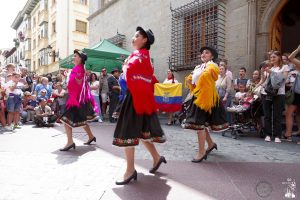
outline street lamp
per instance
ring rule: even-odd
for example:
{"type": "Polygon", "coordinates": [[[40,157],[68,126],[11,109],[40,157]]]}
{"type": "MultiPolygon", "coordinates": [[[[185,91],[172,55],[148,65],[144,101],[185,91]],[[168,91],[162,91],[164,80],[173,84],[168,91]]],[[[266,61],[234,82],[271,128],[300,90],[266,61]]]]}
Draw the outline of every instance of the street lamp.
{"type": "MultiPolygon", "coordinates": [[[[60,60],[59,55],[59,50],[57,50],[57,52],[54,50],[52,50],[52,46],[50,45],[48,45],[47,48],[47,52],[50,57],[53,57],[53,62],[55,62],[55,58],[59,58],[57,59],[60,60]]],[[[59,68],[59,74],[60,72],[60,65],[58,62],[59,68]]]]}
{"type": "Polygon", "coordinates": [[[47,48],[47,52],[50,57],[54,57],[54,61],[56,57],[59,58],[59,49],[57,52],[54,50],[52,50],[52,46],[50,45],[48,45],[47,48]]]}

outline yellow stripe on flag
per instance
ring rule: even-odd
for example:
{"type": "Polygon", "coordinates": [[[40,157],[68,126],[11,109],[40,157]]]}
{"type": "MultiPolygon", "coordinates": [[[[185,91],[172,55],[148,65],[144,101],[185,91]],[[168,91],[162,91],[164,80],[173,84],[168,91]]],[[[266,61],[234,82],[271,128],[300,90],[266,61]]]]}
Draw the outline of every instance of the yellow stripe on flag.
{"type": "Polygon", "coordinates": [[[154,86],[154,96],[167,96],[169,97],[182,96],[182,85],[181,83],[169,84],[156,83],[154,86]]]}

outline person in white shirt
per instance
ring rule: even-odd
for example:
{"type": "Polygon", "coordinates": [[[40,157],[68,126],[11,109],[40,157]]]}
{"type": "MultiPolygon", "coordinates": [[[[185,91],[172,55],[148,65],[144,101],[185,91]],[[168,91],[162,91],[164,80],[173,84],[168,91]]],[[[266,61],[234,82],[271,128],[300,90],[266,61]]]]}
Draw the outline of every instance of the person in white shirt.
{"type": "Polygon", "coordinates": [[[94,73],[92,73],[90,74],[89,83],[91,91],[91,95],[92,94],[97,105],[99,110],[98,116],[98,120],[101,124],[102,120],[102,118],[100,102],[99,95],[99,81],[97,79],[97,75],[94,73]]]}
{"type": "Polygon", "coordinates": [[[281,53],[278,51],[273,51],[270,56],[271,67],[262,67],[261,72],[262,70],[262,75],[261,82],[263,85],[261,92],[263,104],[264,114],[264,130],[266,134],[265,142],[271,142],[271,136],[274,135],[276,144],[281,142],[280,137],[282,133],[282,124],[281,126],[282,118],[282,113],[284,109],[285,101],[285,81],[282,82],[280,87],[275,95],[267,92],[265,89],[267,88],[268,82],[272,73],[281,74],[286,81],[289,69],[287,65],[283,65],[281,53]]]}
{"type": "MultiPolygon", "coordinates": [[[[167,73],[167,77],[164,81],[163,84],[175,84],[179,82],[175,79],[173,72],[170,70],[168,70],[167,73]]],[[[167,125],[172,125],[173,123],[173,113],[168,113],[168,120],[167,125]]]]}
{"type": "Polygon", "coordinates": [[[22,101],[22,97],[23,93],[21,89],[25,86],[23,84],[19,82],[21,78],[20,74],[16,72],[13,72],[12,76],[12,80],[6,83],[6,89],[7,103],[6,108],[7,106],[8,116],[8,126],[10,131],[12,131],[16,128],[19,128],[19,125],[18,125],[20,117],[20,109],[22,101]],[[12,122],[14,122],[13,126],[12,123],[12,122]]]}

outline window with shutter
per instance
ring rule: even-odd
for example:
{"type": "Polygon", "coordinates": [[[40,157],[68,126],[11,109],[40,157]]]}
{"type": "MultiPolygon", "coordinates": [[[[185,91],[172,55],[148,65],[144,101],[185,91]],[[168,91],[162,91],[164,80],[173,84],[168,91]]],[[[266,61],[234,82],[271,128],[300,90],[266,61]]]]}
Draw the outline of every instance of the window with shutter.
{"type": "Polygon", "coordinates": [[[79,20],[76,20],[76,31],[84,33],[87,33],[87,23],[79,20]]]}
{"type": "Polygon", "coordinates": [[[169,61],[170,68],[175,71],[186,70],[193,69],[200,62],[199,55],[201,47],[206,46],[210,46],[216,48],[221,56],[224,55],[225,45],[225,5],[221,1],[215,0],[207,0],[203,1],[194,1],[175,9],[171,9],[172,16],[171,29],[171,54],[169,61]]]}

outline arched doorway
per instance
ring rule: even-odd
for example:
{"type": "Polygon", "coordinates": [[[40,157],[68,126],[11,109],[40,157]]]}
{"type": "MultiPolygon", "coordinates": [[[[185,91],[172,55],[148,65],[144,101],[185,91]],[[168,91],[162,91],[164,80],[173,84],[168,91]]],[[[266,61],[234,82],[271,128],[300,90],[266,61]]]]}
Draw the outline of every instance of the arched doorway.
{"type": "Polygon", "coordinates": [[[270,25],[269,45],[269,49],[278,50],[282,52],[291,52],[299,45],[300,41],[300,14],[299,10],[300,6],[300,0],[290,0],[283,3],[285,4],[278,5],[277,9],[273,14],[272,21],[270,25]]]}

